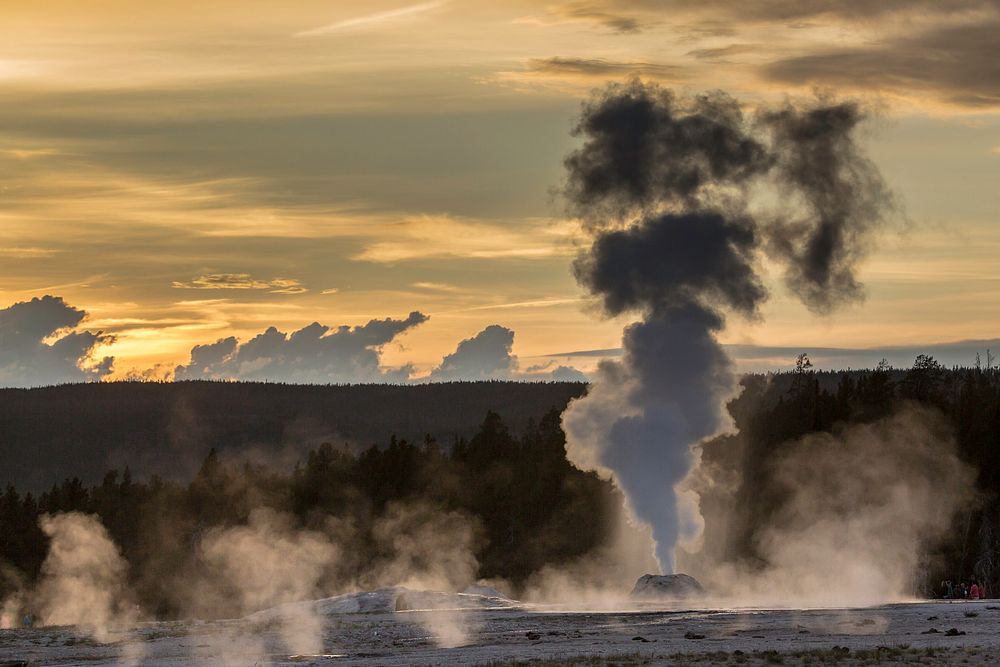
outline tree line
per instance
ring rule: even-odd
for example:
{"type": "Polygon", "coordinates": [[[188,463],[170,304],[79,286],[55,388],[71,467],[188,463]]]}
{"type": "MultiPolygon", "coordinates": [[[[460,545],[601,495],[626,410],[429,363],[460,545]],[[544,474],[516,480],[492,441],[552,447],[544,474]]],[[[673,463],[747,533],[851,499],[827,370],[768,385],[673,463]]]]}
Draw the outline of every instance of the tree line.
{"type": "Polygon", "coordinates": [[[816,371],[805,354],[799,357],[794,371],[775,375],[750,375],[743,378],[744,392],[729,405],[740,432],[705,444],[705,459],[735,474],[739,484],[733,494],[719,501],[728,519],[724,534],[711,534],[712,522],[707,523],[706,540],[722,545],[727,560],[753,563],[759,560],[759,537],[771,526],[787,492],[777,478],[773,464],[788,443],[815,433],[836,433],[845,426],[874,423],[913,405],[931,409],[944,420],[947,431],[954,437],[958,457],[975,471],[974,501],[962,509],[938,542],[922,545],[925,567],[914,583],[913,593],[930,596],[938,594],[941,580],[967,581],[973,578],[987,585],[987,590],[1000,595],[1000,385],[1000,371],[993,364],[946,368],[928,355],[919,355],[910,369],[894,369],[884,361],[873,369],[849,371],[816,371]]]}
{"type": "MultiPolygon", "coordinates": [[[[475,435],[442,445],[429,435],[417,443],[391,437],[385,446],[372,446],[356,454],[350,448],[326,443],[311,451],[289,474],[265,465],[227,463],[215,450],[211,451],[190,483],[184,484],[154,476],[147,481],[136,481],[128,470],[108,472],[100,483],[88,486],[76,478],[67,479],[37,496],[8,486],[0,500],[0,596],[36,581],[47,552],[47,541],[37,521],[42,514],[75,511],[98,515],[130,566],[131,584],[141,608],[148,614],[168,619],[182,613],[183,600],[176,598],[177,586],[196,565],[198,538],[214,527],[246,524],[251,512],[263,507],[293,515],[300,529],[328,531],[332,521],[352,527],[349,554],[341,579],[351,581],[379,556],[379,542],[372,537],[378,520],[392,503],[425,503],[441,512],[460,512],[476,528],[475,555],[481,577],[519,582],[548,564],[564,562],[583,555],[605,542],[620,500],[610,483],[568,464],[559,411],[551,410],[538,421],[530,421],[520,437],[514,437],[499,415],[489,410],[475,435]]],[[[225,607],[214,610],[222,616],[230,612],[225,607]]]]}
{"type": "MultiPolygon", "coordinates": [[[[622,499],[609,482],[568,463],[559,406],[515,430],[490,409],[471,435],[442,440],[429,433],[416,440],[392,436],[363,450],[330,441],[311,448],[291,470],[234,458],[212,449],[190,480],[167,479],[156,475],[133,476],[128,468],[107,472],[97,484],[70,477],[38,494],[8,486],[0,496],[0,596],[37,578],[48,547],[37,521],[45,513],[76,511],[97,514],[127,560],[139,604],[151,615],[170,618],[183,611],[172,588],[195,563],[198,538],[214,527],[245,524],[254,508],[265,507],[290,514],[302,529],[327,530],[331,519],[352,527],[351,559],[343,567],[358,571],[378,556],[380,547],[373,535],[378,519],[395,503],[424,503],[443,512],[458,511],[476,526],[475,556],[479,578],[502,578],[517,586],[545,566],[568,562],[608,544],[622,499]]],[[[976,470],[975,498],[938,543],[924,545],[928,564],[913,592],[932,594],[941,580],[961,581],[973,576],[994,592],[1000,591],[1000,373],[994,367],[944,368],[931,357],[921,356],[910,369],[894,369],[884,363],[871,370],[817,372],[803,355],[793,372],[744,377],[742,393],[728,406],[739,431],[704,444],[704,460],[735,480],[728,495],[703,495],[703,509],[726,514],[727,522],[706,522],[706,543],[721,545],[728,561],[752,564],[760,559],[758,536],[774,521],[783,496],[772,464],[787,443],[812,433],[834,432],[846,424],[875,423],[911,403],[935,409],[948,424],[961,458],[976,470]]]]}

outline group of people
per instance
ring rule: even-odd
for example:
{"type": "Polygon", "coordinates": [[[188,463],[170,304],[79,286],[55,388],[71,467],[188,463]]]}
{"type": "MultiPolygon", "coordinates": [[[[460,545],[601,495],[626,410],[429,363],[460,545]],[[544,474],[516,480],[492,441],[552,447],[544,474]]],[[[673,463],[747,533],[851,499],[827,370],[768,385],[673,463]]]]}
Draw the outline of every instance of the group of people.
{"type": "Polygon", "coordinates": [[[977,582],[974,577],[967,581],[955,582],[954,583],[950,580],[943,581],[941,585],[941,594],[944,599],[958,599],[977,600],[986,598],[986,590],[984,585],[977,582]]]}

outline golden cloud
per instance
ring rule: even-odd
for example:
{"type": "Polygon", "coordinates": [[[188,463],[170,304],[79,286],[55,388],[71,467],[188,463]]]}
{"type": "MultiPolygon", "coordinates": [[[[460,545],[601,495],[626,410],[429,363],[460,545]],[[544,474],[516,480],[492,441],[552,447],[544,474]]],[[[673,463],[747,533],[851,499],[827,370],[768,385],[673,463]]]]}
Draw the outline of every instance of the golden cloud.
{"type": "Polygon", "coordinates": [[[216,273],[198,276],[188,281],[174,281],[171,286],[178,289],[205,289],[212,290],[216,289],[231,290],[265,290],[273,294],[300,294],[308,291],[298,279],[284,278],[274,278],[270,280],[262,280],[253,278],[249,273],[216,273]]]}

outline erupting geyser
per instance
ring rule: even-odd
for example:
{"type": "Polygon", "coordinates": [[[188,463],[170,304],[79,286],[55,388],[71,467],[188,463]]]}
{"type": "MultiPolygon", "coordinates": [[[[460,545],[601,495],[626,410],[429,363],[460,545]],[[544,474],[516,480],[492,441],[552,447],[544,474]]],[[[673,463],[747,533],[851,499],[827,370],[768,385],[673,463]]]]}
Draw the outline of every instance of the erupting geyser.
{"type": "Polygon", "coordinates": [[[697,495],[682,484],[699,460],[698,443],[732,428],[726,404],[738,392],[738,376],[716,336],[725,327],[725,311],[755,319],[767,293],[756,267],[761,250],[786,265],[786,282],[811,310],[825,312],[841,302],[862,296],[853,268],[867,248],[870,233],[883,219],[888,196],[876,168],[858,152],[851,134],[863,116],[853,102],[763,111],[748,121],[736,99],[718,92],[683,100],[655,85],[634,81],[624,85],[612,85],[585,104],[576,131],[586,142],[567,158],[568,179],[565,191],[572,213],[580,218],[594,238],[573,264],[577,280],[599,299],[607,315],[638,314],[639,320],[624,329],[622,361],[602,363],[588,395],[571,403],[563,416],[570,458],[578,466],[608,473],[624,493],[631,516],[650,525],[662,573],[673,573],[675,546],[696,545],[703,527],[697,495]],[[752,210],[749,193],[751,185],[768,182],[785,203],[780,210],[752,210]]]}

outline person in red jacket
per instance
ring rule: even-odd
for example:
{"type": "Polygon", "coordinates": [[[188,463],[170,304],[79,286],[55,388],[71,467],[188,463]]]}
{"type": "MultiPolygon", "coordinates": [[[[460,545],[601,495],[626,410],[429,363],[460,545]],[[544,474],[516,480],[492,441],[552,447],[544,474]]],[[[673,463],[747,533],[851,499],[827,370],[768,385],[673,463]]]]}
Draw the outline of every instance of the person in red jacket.
{"type": "Polygon", "coordinates": [[[975,580],[973,580],[969,592],[969,599],[974,600],[980,599],[980,589],[978,585],[975,580]]]}

